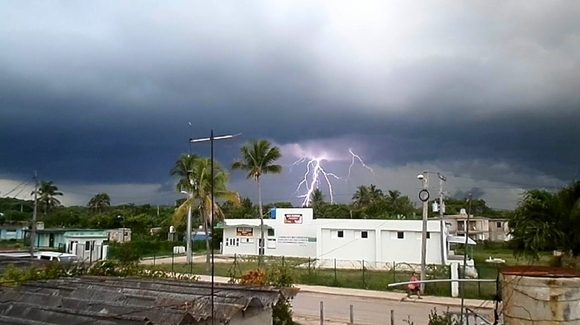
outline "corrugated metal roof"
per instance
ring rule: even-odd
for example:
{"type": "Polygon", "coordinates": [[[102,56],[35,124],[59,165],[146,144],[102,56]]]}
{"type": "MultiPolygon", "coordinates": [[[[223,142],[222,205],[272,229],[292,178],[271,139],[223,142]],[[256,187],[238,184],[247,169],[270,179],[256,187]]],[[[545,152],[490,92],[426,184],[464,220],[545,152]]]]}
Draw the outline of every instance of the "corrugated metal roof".
{"type": "MultiPolygon", "coordinates": [[[[191,282],[129,278],[95,277],[83,277],[79,278],[66,278],[26,283],[16,288],[0,288],[0,323],[27,324],[79,324],[85,323],[112,324],[194,324],[211,318],[211,284],[207,282],[191,282]]],[[[228,321],[237,314],[249,308],[268,309],[277,302],[281,294],[280,290],[265,288],[250,288],[237,285],[223,284],[214,284],[214,309],[217,321],[223,323],[228,321]]]]}

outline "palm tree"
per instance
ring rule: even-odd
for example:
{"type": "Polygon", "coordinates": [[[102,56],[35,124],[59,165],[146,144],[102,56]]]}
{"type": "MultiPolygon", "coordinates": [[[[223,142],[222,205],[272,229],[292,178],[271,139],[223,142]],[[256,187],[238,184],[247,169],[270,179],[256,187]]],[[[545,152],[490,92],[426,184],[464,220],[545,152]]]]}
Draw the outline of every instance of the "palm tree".
{"type": "Polygon", "coordinates": [[[324,198],[324,196],[321,190],[317,188],[312,192],[310,201],[312,207],[320,206],[321,204],[325,203],[324,198]]]}
{"type": "Polygon", "coordinates": [[[353,203],[354,206],[360,209],[364,209],[364,208],[369,206],[372,200],[372,196],[371,195],[368,187],[363,185],[359,186],[358,186],[356,191],[352,198],[354,202],[353,203]]]}
{"type": "Polygon", "coordinates": [[[88,203],[88,207],[96,211],[100,214],[104,210],[109,207],[110,207],[110,198],[108,194],[106,193],[99,193],[92,197],[88,203]]]}
{"type": "Polygon", "coordinates": [[[61,202],[55,196],[61,196],[64,194],[58,191],[58,186],[54,185],[53,181],[42,181],[38,189],[30,194],[32,195],[37,194],[38,198],[38,204],[43,208],[43,212],[44,216],[53,208],[60,206],[61,202]]]}
{"type": "Polygon", "coordinates": [[[376,187],[376,185],[372,184],[368,187],[371,203],[376,203],[382,200],[384,196],[382,190],[376,187]]]}
{"type": "Polygon", "coordinates": [[[195,155],[191,155],[183,155],[176,161],[174,167],[170,170],[170,175],[179,177],[178,183],[176,185],[176,190],[179,192],[184,191],[188,191],[192,190],[193,185],[191,182],[190,174],[193,170],[197,160],[200,160],[199,156],[195,155]]]}
{"type": "MultiPolygon", "coordinates": [[[[214,215],[212,215],[212,203],[211,160],[202,158],[195,156],[183,155],[176,163],[175,167],[171,170],[172,175],[177,175],[182,176],[178,183],[178,191],[187,190],[192,195],[179,206],[174,213],[173,218],[174,224],[177,224],[186,214],[189,208],[195,205],[199,209],[202,225],[206,235],[208,235],[208,227],[217,220],[223,220],[224,214],[214,199],[213,206],[214,215]]],[[[233,203],[237,205],[240,201],[238,193],[227,190],[228,175],[214,162],[214,187],[213,192],[215,198],[222,199],[233,203]]],[[[207,251],[206,262],[209,268],[211,249],[208,236],[206,236],[206,247],[207,251]]]]}
{"type": "Polygon", "coordinates": [[[260,243],[259,255],[264,256],[264,232],[263,209],[261,192],[260,177],[264,174],[272,173],[275,174],[281,173],[282,169],[280,165],[275,164],[275,161],[282,157],[279,148],[271,145],[267,140],[256,140],[241,147],[240,151],[241,157],[240,159],[232,164],[232,169],[238,169],[247,171],[247,179],[251,178],[255,180],[257,184],[260,225],[261,238],[260,243]]]}

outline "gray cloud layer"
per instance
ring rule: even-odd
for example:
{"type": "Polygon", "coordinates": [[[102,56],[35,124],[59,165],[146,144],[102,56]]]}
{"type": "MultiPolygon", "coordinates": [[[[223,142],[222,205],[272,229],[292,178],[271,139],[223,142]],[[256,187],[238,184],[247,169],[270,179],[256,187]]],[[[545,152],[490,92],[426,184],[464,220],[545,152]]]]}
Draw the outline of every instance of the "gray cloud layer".
{"type": "Polygon", "coordinates": [[[138,8],[131,3],[3,3],[0,7],[0,151],[2,155],[0,178],[17,179],[28,177],[34,169],[61,184],[167,184],[168,170],[177,156],[187,150],[186,137],[208,135],[210,126],[218,132],[243,132],[243,139],[220,145],[219,158],[225,165],[233,160],[241,143],[249,138],[268,138],[279,144],[322,142],[359,147],[374,166],[385,168],[430,165],[455,175],[520,188],[561,185],[577,175],[580,159],[578,122],[580,118],[580,4],[566,1],[537,2],[515,1],[405,4],[378,1],[357,5],[348,1],[324,2],[290,2],[212,3],[201,2],[141,3],[138,8]]]}

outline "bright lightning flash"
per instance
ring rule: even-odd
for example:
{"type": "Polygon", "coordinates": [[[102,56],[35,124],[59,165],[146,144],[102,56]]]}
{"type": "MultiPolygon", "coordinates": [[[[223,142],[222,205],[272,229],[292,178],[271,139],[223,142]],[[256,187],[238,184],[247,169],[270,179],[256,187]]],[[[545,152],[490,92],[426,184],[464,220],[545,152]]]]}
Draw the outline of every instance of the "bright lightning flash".
{"type": "MultiPolygon", "coordinates": [[[[301,189],[304,194],[298,196],[299,198],[303,198],[302,205],[303,207],[310,206],[313,191],[319,188],[323,181],[329,189],[330,202],[334,204],[334,195],[333,186],[331,179],[339,180],[344,179],[334,174],[336,173],[328,172],[323,166],[323,162],[333,160],[349,160],[344,158],[340,159],[335,158],[331,159],[325,156],[317,156],[313,157],[302,157],[293,163],[291,166],[295,166],[306,162],[306,170],[302,179],[296,188],[296,192],[301,192],[301,189]]],[[[356,155],[349,147],[348,151],[351,156],[351,162],[348,169],[348,175],[346,179],[350,178],[351,171],[354,165],[357,161],[365,168],[374,174],[373,169],[366,165],[360,156],[356,155]]]]}

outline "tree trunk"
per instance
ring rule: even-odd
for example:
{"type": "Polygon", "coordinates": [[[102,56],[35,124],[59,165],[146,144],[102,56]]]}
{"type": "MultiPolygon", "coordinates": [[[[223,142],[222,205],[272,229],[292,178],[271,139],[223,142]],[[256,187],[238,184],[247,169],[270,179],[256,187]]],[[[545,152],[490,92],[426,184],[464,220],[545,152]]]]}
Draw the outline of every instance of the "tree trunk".
{"type": "Polygon", "coordinates": [[[259,214],[260,218],[260,237],[261,239],[259,247],[259,259],[260,265],[263,260],[263,257],[265,253],[264,229],[263,210],[262,203],[261,190],[261,186],[260,181],[258,176],[256,179],[257,182],[258,194],[259,214]]]}
{"type": "Polygon", "coordinates": [[[211,250],[208,231],[208,226],[207,228],[208,223],[208,219],[204,213],[204,209],[200,207],[200,216],[202,220],[203,228],[205,234],[206,250],[206,272],[208,272],[209,274],[210,268],[210,254],[211,250]]]}

